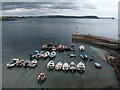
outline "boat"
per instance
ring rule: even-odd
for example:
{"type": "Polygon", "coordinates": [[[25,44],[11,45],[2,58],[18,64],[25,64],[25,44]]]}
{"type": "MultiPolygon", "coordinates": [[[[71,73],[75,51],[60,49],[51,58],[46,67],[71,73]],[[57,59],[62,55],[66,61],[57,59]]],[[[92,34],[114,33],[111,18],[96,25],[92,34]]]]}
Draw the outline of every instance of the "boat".
{"type": "Polygon", "coordinates": [[[101,69],[102,67],[103,66],[99,63],[95,62],[95,66],[97,69],[101,69]]]}
{"type": "Polygon", "coordinates": [[[38,83],[45,80],[46,78],[45,73],[40,73],[37,78],[38,82],[38,83]]]}
{"type": "Polygon", "coordinates": [[[79,62],[76,67],[77,67],[77,71],[80,72],[84,72],[85,70],[85,66],[83,62],[79,62]]]}
{"type": "Polygon", "coordinates": [[[60,44],[58,47],[58,50],[59,52],[64,51],[65,47],[65,45],[64,44],[60,44]]]}
{"type": "Polygon", "coordinates": [[[37,60],[32,60],[30,63],[30,67],[32,68],[37,66],[37,60]]]}
{"type": "Polygon", "coordinates": [[[55,64],[52,60],[48,62],[47,67],[49,69],[54,69],[55,64]]]}
{"type": "Polygon", "coordinates": [[[92,57],[90,57],[89,60],[92,61],[95,59],[92,57]]]}
{"type": "Polygon", "coordinates": [[[68,44],[67,46],[66,44],[65,49],[66,52],[71,50],[70,46],[68,44]]]}
{"type": "Polygon", "coordinates": [[[88,59],[88,56],[84,53],[80,53],[80,57],[83,59],[88,59]]]}
{"type": "Polygon", "coordinates": [[[84,51],[85,49],[85,47],[81,45],[79,48],[80,51],[84,51]]]}
{"type": "Polygon", "coordinates": [[[46,50],[47,49],[47,45],[46,44],[42,46],[41,50],[46,50]]]}
{"type": "Polygon", "coordinates": [[[24,61],[25,60],[21,59],[16,63],[16,66],[20,67],[23,66],[24,61]]]}
{"type": "Polygon", "coordinates": [[[69,65],[70,72],[75,72],[76,70],[76,64],[72,61],[69,65]]]}
{"type": "Polygon", "coordinates": [[[38,54],[39,56],[39,51],[38,50],[34,50],[32,54],[32,58],[37,58],[38,54]]]}
{"type": "Polygon", "coordinates": [[[70,58],[75,57],[76,57],[76,53],[71,53],[70,56],[70,58]]]}
{"type": "Polygon", "coordinates": [[[56,52],[54,51],[52,51],[49,56],[51,58],[49,59],[54,59],[56,56],[56,52]]]}
{"type": "Polygon", "coordinates": [[[71,51],[75,51],[75,47],[74,44],[71,44],[71,48],[70,46],[71,50],[71,51]]]}
{"type": "Polygon", "coordinates": [[[16,64],[19,60],[19,58],[13,58],[11,62],[7,64],[7,66],[8,68],[16,66],[16,64]]]}
{"type": "Polygon", "coordinates": [[[49,50],[48,52],[47,50],[41,57],[43,58],[41,59],[45,59],[44,60],[48,58],[50,54],[49,50]]]}
{"type": "Polygon", "coordinates": [[[29,67],[30,65],[30,60],[25,60],[23,64],[23,67],[29,67]]]}
{"type": "Polygon", "coordinates": [[[62,64],[63,66],[62,62],[58,62],[55,66],[56,71],[57,70],[61,70],[62,68],[62,64]]]}
{"type": "Polygon", "coordinates": [[[69,70],[69,66],[68,63],[64,63],[62,67],[62,70],[66,72],[67,71],[69,70]]]}

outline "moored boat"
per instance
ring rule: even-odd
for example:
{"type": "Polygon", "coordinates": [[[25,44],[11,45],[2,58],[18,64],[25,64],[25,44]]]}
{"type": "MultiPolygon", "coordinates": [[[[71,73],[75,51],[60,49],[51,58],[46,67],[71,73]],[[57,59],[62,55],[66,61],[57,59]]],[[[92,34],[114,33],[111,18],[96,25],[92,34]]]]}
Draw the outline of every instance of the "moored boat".
{"type": "Polygon", "coordinates": [[[102,67],[102,65],[100,63],[96,62],[95,61],[95,66],[97,69],[101,69],[102,67]]]}
{"type": "Polygon", "coordinates": [[[55,64],[52,60],[50,61],[49,61],[47,65],[47,69],[54,69],[55,64]]]}
{"type": "Polygon", "coordinates": [[[32,60],[30,63],[30,67],[33,68],[37,66],[37,60],[32,60]]]}
{"type": "Polygon", "coordinates": [[[63,66],[62,62],[58,62],[55,66],[56,71],[57,70],[61,70],[62,68],[62,64],[63,66]]]}
{"type": "Polygon", "coordinates": [[[76,53],[71,53],[70,56],[70,58],[75,57],[76,57],[76,53]]]}
{"type": "Polygon", "coordinates": [[[7,66],[8,68],[16,66],[16,64],[19,60],[19,58],[15,58],[13,59],[12,60],[9,64],[8,62],[7,66]]]}
{"type": "Polygon", "coordinates": [[[23,64],[23,67],[29,67],[30,65],[30,60],[25,60],[23,64]]]}
{"type": "Polygon", "coordinates": [[[38,82],[38,83],[45,80],[46,78],[45,73],[40,73],[37,78],[38,82]]]}
{"type": "Polygon", "coordinates": [[[75,47],[74,44],[71,44],[71,48],[70,46],[71,50],[71,51],[75,51],[75,47]]]}
{"type": "Polygon", "coordinates": [[[52,51],[49,56],[51,58],[49,59],[54,59],[56,56],[56,52],[54,51],[52,51]]]}
{"type": "Polygon", "coordinates": [[[72,61],[69,65],[70,72],[75,72],[76,70],[76,64],[72,61]]]}
{"type": "Polygon", "coordinates": [[[92,57],[90,57],[89,60],[92,61],[95,59],[92,57]]]}
{"type": "Polygon", "coordinates": [[[80,72],[84,72],[85,70],[85,66],[83,62],[79,62],[76,67],[77,67],[77,71],[80,72]]]}
{"type": "Polygon", "coordinates": [[[84,51],[85,49],[85,47],[81,45],[79,48],[80,51],[84,51]]]}
{"type": "Polygon", "coordinates": [[[16,66],[20,67],[23,66],[24,61],[25,60],[21,59],[16,63],[16,66]]]}
{"type": "Polygon", "coordinates": [[[68,63],[65,62],[62,67],[62,70],[65,71],[65,72],[69,70],[69,66],[68,63]]]}
{"type": "Polygon", "coordinates": [[[80,53],[80,57],[83,59],[88,59],[88,58],[87,54],[83,53],[80,53]]]}

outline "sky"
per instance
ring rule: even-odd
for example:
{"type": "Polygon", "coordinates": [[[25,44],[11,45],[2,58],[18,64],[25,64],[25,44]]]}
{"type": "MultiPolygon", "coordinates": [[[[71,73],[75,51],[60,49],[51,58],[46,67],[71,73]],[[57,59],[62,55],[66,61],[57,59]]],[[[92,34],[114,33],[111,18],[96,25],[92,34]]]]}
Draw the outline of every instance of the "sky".
{"type": "Polygon", "coordinates": [[[52,1],[48,0],[44,1],[45,2],[38,0],[29,0],[29,2],[25,2],[25,0],[20,0],[20,1],[18,0],[20,2],[16,2],[17,0],[13,0],[12,2],[9,0],[4,0],[4,3],[2,0],[2,7],[0,11],[1,11],[3,16],[9,16],[7,15],[12,16],[39,16],[54,15],[58,15],[75,16],[91,15],[95,15],[101,17],[116,17],[117,19],[118,15],[118,3],[120,0],[50,0],[52,1]]]}

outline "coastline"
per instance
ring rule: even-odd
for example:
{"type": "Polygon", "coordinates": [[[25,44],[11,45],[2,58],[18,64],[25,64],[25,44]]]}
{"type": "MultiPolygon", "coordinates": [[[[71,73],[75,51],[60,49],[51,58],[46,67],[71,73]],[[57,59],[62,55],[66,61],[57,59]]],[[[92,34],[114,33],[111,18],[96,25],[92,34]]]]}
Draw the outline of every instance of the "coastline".
{"type": "Polygon", "coordinates": [[[120,54],[120,50],[119,52],[120,48],[120,45],[119,47],[120,42],[119,41],[106,38],[92,35],[87,34],[89,35],[80,35],[76,33],[74,34],[72,34],[72,40],[74,41],[87,43],[100,48],[105,49],[106,53],[102,58],[104,58],[104,59],[108,64],[112,66],[116,74],[118,81],[118,87],[120,87],[120,60],[119,62],[120,54]]]}

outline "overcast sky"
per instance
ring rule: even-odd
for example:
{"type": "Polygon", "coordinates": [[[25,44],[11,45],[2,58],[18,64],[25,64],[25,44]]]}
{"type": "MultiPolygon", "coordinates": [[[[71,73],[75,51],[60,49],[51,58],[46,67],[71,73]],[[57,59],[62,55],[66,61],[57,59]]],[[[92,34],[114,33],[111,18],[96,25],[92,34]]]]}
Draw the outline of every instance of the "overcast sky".
{"type": "MultiPolygon", "coordinates": [[[[73,0],[75,1],[71,0],[67,1],[68,0],[58,0],[54,1],[54,0],[50,2],[24,2],[26,0],[21,0],[19,1],[24,1],[22,2],[2,2],[2,14],[4,15],[8,15],[23,16],[30,15],[28,16],[40,15],[38,16],[51,15],[65,15],[74,16],[91,15],[103,16],[107,17],[105,16],[114,17],[118,17],[118,3],[120,0],[73,0]]],[[[6,1],[10,1],[8,0],[3,0],[6,1]]],[[[33,1],[37,1],[39,0],[35,0],[33,1]]]]}

